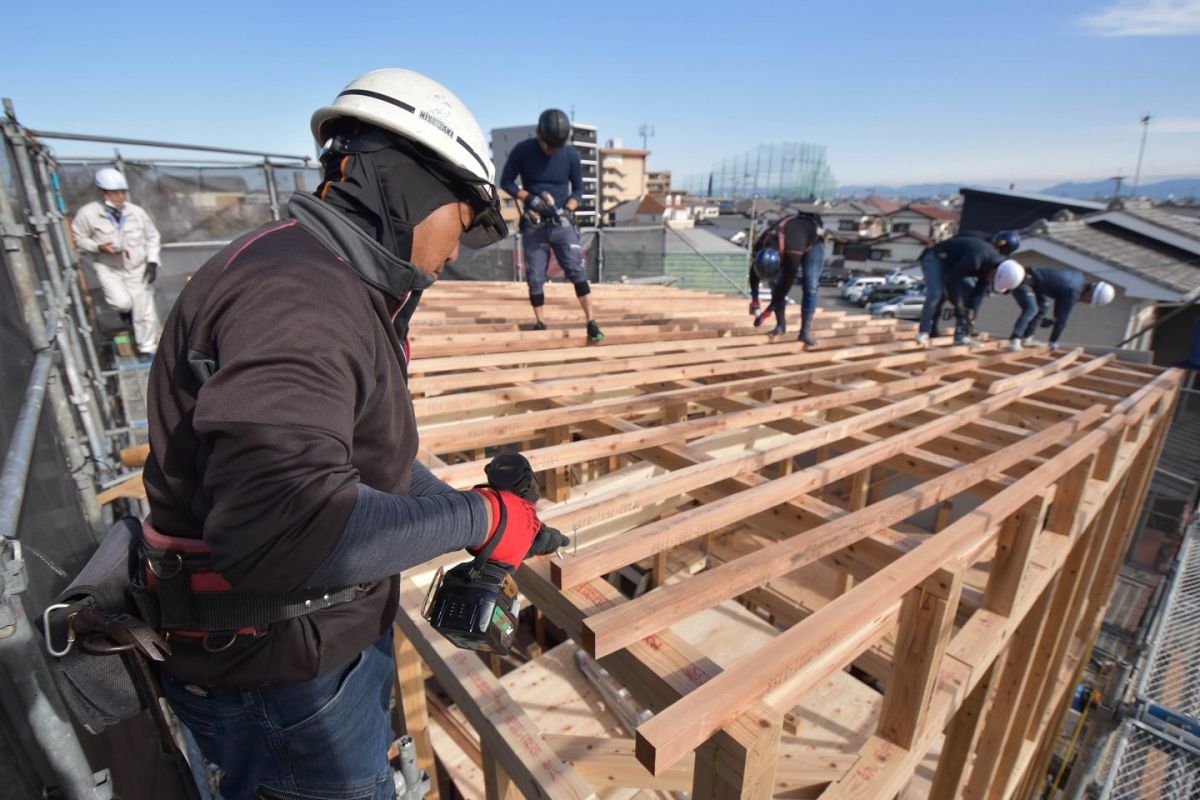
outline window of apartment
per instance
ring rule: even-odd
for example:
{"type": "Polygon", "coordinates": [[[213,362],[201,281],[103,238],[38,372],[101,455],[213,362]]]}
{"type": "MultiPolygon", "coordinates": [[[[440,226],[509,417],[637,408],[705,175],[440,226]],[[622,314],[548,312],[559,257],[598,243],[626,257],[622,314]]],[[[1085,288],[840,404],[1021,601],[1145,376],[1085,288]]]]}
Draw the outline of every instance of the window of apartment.
{"type": "Polygon", "coordinates": [[[869,259],[873,261],[878,261],[888,259],[891,257],[891,250],[883,248],[874,248],[870,250],[869,259]]]}
{"type": "Polygon", "coordinates": [[[908,233],[912,224],[905,222],[898,222],[893,224],[892,229],[893,233],[908,233]]]}
{"type": "Polygon", "coordinates": [[[838,231],[843,232],[857,232],[859,228],[858,222],[854,220],[840,220],[838,224],[838,231]]]}

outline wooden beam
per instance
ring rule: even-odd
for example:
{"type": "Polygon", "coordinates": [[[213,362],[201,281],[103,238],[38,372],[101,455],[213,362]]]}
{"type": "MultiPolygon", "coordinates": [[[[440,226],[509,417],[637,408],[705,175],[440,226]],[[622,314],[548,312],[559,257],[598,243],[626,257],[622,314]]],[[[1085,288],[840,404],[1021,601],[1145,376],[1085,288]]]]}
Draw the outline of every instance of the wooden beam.
{"type": "MultiPolygon", "coordinates": [[[[750,654],[693,692],[687,699],[658,714],[638,728],[638,759],[652,771],[664,770],[749,704],[770,694],[774,704],[783,706],[871,645],[899,610],[898,591],[907,591],[956,558],[971,562],[972,549],[983,547],[995,534],[993,526],[1047,486],[1045,472],[1056,473],[1059,465],[1047,463],[926,542],[791,629],[779,635],[768,650],[750,654]]],[[[1036,451],[1074,435],[1094,422],[1101,412],[1099,406],[1072,422],[1063,423],[1031,437],[1028,444],[1036,451]]],[[[1079,462],[1103,440],[1105,431],[1098,430],[1082,438],[1059,456],[1066,462],[1068,454],[1079,462]]]]}
{"type": "Polygon", "coordinates": [[[423,598],[421,591],[408,579],[403,579],[400,607],[397,623],[435,673],[444,677],[442,684],[479,733],[484,751],[497,761],[526,797],[595,798],[593,790],[542,741],[538,730],[474,652],[459,649],[431,628],[419,613],[423,598]]]}
{"type": "Polygon", "coordinates": [[[415,648],[398,625],[394,625],[393,647],[396,666],[396,688],[404,718],[406,732],[413,740],[419,769],[424,770],[431,777],[431,788],[427,797],[438,800],[437,775],[435,755],[430,737],[423,666],[421,659],[415,648]]]}
{"type": "MultiPolygon", "coordinates": [[[[968,486],[1078,432],[1098,418],[1101,410],[1097,407],[1072,421],[1064,422],[965,468],[942,476],[839,519],[673,585],[666,587],[585,621],[585,639],[594,654],[604,655],[712,604],[744,592],[760,582],[787,573],[820,559],[960,492],[968,486]]],[[[956,421],[954,415],[929,425],[939,429],[956,421]]],[[[722,525],[737,521],[737,514],[720,518],[722,525]]],[[[695,512],[684,512],[665,522],[692,516],[695,512]]],[[[748,506],[726,503],[745,512],[748,506]]],[[[801,472],[782,481],[805,475],[801,472]]],[[[604,544],[589,549],[598,551],[604,544]]]]}

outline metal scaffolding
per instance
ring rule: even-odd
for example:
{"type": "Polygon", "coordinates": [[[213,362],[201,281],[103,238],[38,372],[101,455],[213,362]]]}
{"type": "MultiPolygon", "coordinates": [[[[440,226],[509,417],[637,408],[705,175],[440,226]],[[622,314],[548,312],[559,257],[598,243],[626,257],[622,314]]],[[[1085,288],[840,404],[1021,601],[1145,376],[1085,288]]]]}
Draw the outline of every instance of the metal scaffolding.
{"type": "Polygon", "coordinates": [[[1133,800],[1137,798],[1196,798],[1200,792],[1200,675],[1195,666],[1200,660],[1200,520],[1192,523],[1179,557],[1134,694],[1131,715],[1122,724],[1101,795],[1106,800],[1133,800]]]}
{"type": "Polygon", "coordinates": [[[750,151],[716,162],[709,173],[684,178],[683,186],[689,193],[722,197],[747,198],[755,195],[777,199],[784,202],[834,198],[836,193],[837,183],[827,159],[825,146],[800,142],[784,142],[759,145],[750,151]]]}

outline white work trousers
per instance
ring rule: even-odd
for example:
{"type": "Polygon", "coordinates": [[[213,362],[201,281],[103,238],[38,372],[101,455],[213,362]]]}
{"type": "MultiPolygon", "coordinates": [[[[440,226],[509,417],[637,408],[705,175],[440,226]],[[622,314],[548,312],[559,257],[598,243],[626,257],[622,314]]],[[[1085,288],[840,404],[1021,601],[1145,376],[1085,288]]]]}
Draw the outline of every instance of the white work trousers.
{"type": "Polygon", "coordinates": [[[156,350],[160,333],[160,325],[155,303],[154,286],[144,283],[145,265],[132,269],[125,267],[117,268],[106,266],[97,259],[93,265],[102,289],[106,302],[121,312],[131,313],[138,352],[151,355],[156,350]]]}

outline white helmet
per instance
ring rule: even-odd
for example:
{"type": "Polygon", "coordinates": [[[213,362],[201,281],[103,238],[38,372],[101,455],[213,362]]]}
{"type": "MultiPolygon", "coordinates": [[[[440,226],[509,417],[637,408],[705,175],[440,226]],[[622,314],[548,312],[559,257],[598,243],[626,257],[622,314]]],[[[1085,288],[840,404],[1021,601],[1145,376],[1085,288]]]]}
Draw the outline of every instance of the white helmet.
{"type": "Polygon", "coordinates": [[[1105,281],[1099,281],[1091,287],[1091,298],[1089,302],[1093,305],[1102,306],[1112,302],[1116,295],[1114,287],[1109,283],[1105,281]]]}
{"type": "Polygon", "coordinates": [[[1021,285],[1025,278],[1025,269],[1020,263],[1013,259],[1006,259],[999,264],[993,277],[992,284],[994,291],[1001,293],[1007,293],[1021,285]]]}
{"type": "Polygon", "coordinates": [[[128,185],[125,176],[118,170],[112,167],[105,167],[98,170],[95,174],[95,183],[98,188],[105,191],[128,191],[128,185]]]}
{"type": "Polygon", "coordinates": [[[319,147],[323,146],[334,134],[333,121],[344,116],[361,120],[422,146],[434,157],[424,161],[425,165],[451,179],[468,185],[478,194],[482,207],[477,209],[476,222],[462,240],[468,247],[480,247],[507,236],[507,227],[500,216],[498,193],[495,184],[495,167],[488,154],[488,143],[475,117],[460,99],[440,83],[413,71],[391,68],[372,71],[354,80],[339,93],[332,104],[321,107],[312,116],[311,129],[319,147]]]}

